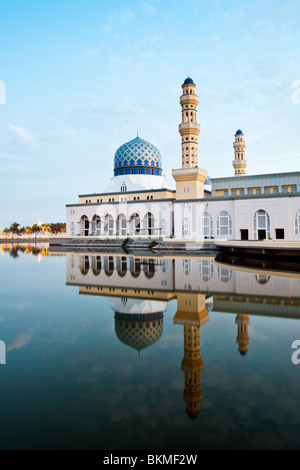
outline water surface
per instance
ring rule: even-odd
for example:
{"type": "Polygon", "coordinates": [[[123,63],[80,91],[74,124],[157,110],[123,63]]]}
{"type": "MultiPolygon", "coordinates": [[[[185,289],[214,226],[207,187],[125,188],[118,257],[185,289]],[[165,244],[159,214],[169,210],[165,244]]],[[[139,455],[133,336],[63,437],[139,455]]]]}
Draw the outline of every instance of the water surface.
{"type": "Polygon", "coordinates": [[[298,406],[300,389],[300,365],[293,364],[291,344],[300,337],[300,276],[296,273],[267,272],[232,268],[217,262],[212,258],[162,258],[98,254],[72,254],[54,255],[47,252],[4,250],[1,256],[0,315],[0,339],[6,344],[6,365],[0,365],[1,428],[0,433],[0,449],[190,450],[213,449],[300,449],[300,411],[298,406]]]}

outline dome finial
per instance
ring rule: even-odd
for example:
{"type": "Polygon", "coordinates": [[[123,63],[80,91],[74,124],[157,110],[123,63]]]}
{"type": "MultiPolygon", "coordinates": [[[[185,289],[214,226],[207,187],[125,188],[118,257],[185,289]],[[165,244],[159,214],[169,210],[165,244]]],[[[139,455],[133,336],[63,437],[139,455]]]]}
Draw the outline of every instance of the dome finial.
{"type": "Polygon", "coordinates": [[[138,130],[137,128],[137,137],[139,137],[138,130]]]}
{"type": "Polygon", "coordinates": [[[194,82],[190,76],[187,77],[189,78],[186,78],[183,85],[190,84],[194,84],[194,82]]]}

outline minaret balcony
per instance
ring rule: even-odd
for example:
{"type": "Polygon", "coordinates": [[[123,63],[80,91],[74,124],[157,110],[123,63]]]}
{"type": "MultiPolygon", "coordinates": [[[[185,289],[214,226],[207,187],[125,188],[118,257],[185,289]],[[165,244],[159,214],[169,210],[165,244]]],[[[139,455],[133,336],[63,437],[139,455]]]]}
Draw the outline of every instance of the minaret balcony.
{"type": "Polygon", "coordinates": [[[200,124],[196,123],[184,123],[179,125],[179,132],[181,129],[190,128],[195,128],[199,130],[200,132],[200,124]]]}
{"type": "Polygon", "coordinates": [[[205,178],[206,180],[207,175],[207,171],[199,167],[195,167],[193,168],[189,168],[173,169],[172,171],[172,175],[175,179],[176,176],[180,178],[180,177],[184,177],[184,176],[188,178],[189,174],[191,176],[198,175],[205,178]]]}
{"type": "Polygon", "coordinates": [[[197,95],[192,93],[190,94],[183,94],[180,98],[180,104],[183,106],[189,104],[191,104],[197,106],[199,102],[199,99],[197,95]]]}

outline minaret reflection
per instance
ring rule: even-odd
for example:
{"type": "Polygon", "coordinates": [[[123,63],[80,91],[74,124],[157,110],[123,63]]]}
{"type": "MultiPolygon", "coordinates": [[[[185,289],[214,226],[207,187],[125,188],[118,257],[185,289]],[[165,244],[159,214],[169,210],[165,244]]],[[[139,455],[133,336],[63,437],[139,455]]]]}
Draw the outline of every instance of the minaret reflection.
{"type": "Polygon", "coordinates": [[[209,315],[206,309],[206,299],[204,294],[181,293],[177,295],[177,312],[174,318],[174,324],[180,324],[184,326],[184,357],[181,364],[181,367],[185,375],[185,388],[183,393],[183,397],[186,403],[186,412],[191,419],[196,419],[200,411],[200,403],[204,397],[201,388],[201,373],[204,369],[204,365],[201,357],[200,336],[200,328],[209,321],[209,315]]]}
{"type": "Polygon", "coordinates": [[[248,351],[248,346],[250,341],[249,338],[248,331],[248,327],[250,323],[250,319],[248,315],[242,314],[237,314],[235,321],[237,325],[237,336],[236,341],[239,346],[239,351],[242,356],[245,356],[248,351]]]}

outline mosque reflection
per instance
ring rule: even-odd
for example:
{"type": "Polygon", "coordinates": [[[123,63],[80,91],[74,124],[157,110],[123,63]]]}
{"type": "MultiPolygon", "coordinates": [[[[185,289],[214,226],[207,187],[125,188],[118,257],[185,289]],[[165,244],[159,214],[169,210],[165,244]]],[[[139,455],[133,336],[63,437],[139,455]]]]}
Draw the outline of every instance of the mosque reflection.
{"type": "Polygon", "coordinates": [[[248,351],[250,340],[248,332],[251,315],[260,315],[272,317],[300,319],[300,274],[280,273],[237,268],[215,261],[214,257],[196,258],[156,258],[149,256],[139,257],[127,255],[105,254],[74,254],[66,253],[67,269],[67,285],[78,285],[80,294],[100,295],[106,297],[114,312],[115,332],[118,339],[124,344],[140,352],[157,342],[163,335],[164,313],[170,300],[177,299],[177,311],[173,320],[174,325],[179,325],[183,327],[184,348],[181,366],[185,379],[183,397],[186,403],[186,412],[191,419],[196,418],[200,411],[200,403],[202,399],[201,376],[204,366],[201,356],[200,329],[208,322],[212,312],[235,313],[235,321],[237,350],[244,357],[248,351]]]}

